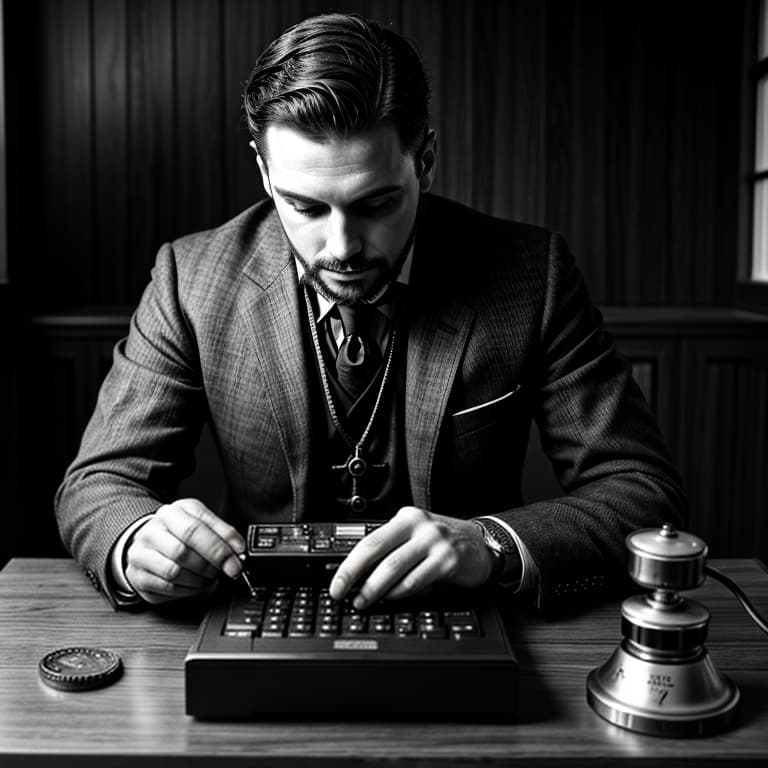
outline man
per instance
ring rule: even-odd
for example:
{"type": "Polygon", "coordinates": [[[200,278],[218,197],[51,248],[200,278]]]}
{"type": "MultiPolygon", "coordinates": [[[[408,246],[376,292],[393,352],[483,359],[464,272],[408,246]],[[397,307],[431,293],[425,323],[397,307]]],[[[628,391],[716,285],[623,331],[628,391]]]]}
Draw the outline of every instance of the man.
{"type": "Polygon", "coordinates": [[[351,596],[359,609],[382,597],[401,598],[440,582],[471,588],[494,580],[517,590],[534,590],[541,601],[594,588],[623,565],[623,537],[633,529],[682,519],[686,502],[653,419],[601,322],[562,238],[536,227],[501,221],[428,194],[436,172],[437,139],[428,126],[429,90],[421,63],[410,45],[397,35],[359,17],[333,14],[309,19],[283,33],[260,57],[245,89],[245,110],[267,199],[219,228],[163,245],[127,338],[119,343],[81,447],[57,494],[57,515],[64,543],[114,604],[156,603],[206,592],[221,574],[237,578],[248,522],[363,519],[384,521],[351,552],[330,583],[333,598],[351,596]],[[214,511],[198,500],[175,498],[177,484],[192,467],[194,447],[206,419],[220,453],[229,499],[214,511]],[[525,506],[520,491],[521,471],[532,417],[564,490],[563,497],[525,506]]]}

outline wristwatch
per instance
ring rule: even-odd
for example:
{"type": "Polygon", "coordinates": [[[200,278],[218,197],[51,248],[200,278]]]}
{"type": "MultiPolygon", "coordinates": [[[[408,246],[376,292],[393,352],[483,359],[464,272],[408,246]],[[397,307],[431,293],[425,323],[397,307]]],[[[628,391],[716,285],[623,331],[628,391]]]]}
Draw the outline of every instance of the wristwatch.
{"type": "Polygon", "coordinates": [[[515,586],[519,584],[522,573],[522,565],[517,545],[512,537],[505,528],[493,520],[484,518],[472,520],[481,530],[484,542],[492,557],[492,568],[488,583],[501,583],[507,586],[515,586]]]}

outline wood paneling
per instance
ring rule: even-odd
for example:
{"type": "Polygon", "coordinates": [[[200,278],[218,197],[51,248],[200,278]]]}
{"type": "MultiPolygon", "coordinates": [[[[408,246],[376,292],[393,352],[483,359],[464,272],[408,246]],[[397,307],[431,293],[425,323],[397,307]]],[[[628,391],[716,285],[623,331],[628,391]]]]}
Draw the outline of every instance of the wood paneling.
{"type": "Polygon", "coordinates": [[[162,241],[221,222],[263,195],[240,115],[241,89],[259,51],[286,26],[323,9],[356,10],[390,24],[417,43],[433,83],[433,122],[439,133],[440,161],[435,190],[492,213],[553,227],[567,235],[597,302],[611,304],[728,304],[733,297],[739,180],[738,152],[743,2],[694,3],[533,0],[344,0],[333,3],[311,0],[30,0],[6,5],[10,187],[15,191],[9,226],[11,269],[16,289],[40,310],[82,304],[135,304],[162,241]]]}
{"type": "Polygon", "coordinates": [[[691,340],[684,348],[685,389],[687,402],[683,403],[684,429],[689,438],[684,445],[680,461],[689,481],[688,487],[694,518],[698,520],[701,532],[715,554],[749,547],[768,552],[768,471],[768,343],[764,340],[758,345],[739,339],[691,340]]]}

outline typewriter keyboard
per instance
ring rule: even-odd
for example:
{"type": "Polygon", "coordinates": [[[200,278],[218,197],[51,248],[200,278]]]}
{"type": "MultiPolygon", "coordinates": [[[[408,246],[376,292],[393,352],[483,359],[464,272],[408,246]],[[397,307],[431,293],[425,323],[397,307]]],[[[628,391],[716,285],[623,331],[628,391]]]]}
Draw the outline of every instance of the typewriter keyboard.
{"type": "Polygon", "coordinates": [[[388,636],[398,638],[447,639],[479,638],[482,634],[479,620],[474,610],[452,607],[449,611],[438,604],[432,606],[422,597],[416,607],[405,601],[381,602],[363,611],[356,610],[348,599],[339,602],[332,599],[326,588],[306,586],[288,586],[284,587],[257,587],[252,594],[237,594],[232,597],[223,630],[225,636],[234,637],[287,638],[388,636]]]}

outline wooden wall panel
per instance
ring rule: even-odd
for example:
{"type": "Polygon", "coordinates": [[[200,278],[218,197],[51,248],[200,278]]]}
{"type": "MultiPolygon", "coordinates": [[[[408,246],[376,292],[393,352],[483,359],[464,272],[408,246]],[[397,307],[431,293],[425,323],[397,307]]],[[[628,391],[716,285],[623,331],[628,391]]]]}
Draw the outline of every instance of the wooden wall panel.
{"type": "Polygon", "coordinates": [[[9,223],[10,260],[16,288],[38,307],[136,303],[159,245],[166,239],[221,222],[264,195],[240,116],[241,88],[261,48],[284,28],[310,14],[329,9],[354,10],[383,20],[416,41],[433,82],[433,122],[439,133],[440,161],[435,190],[495,214],[531,221],[565,233],[599,303],[726,305],[732,298],[737,226],[739,105],[743,2],[694,3],[526,0],[342,0],[31,0],[7,5],[8,64],[9,184],[17,197],[9,223]]]}
{"type": "MultiPolygon", "coordinates": [[[[128,227],[127,239],[122,243],[112,240],[120,259],[130,264],[129,279],[118,289],[115,284],[109,293],[114,303],[135,303],[149,277],[149,270],[160,243],[178,235],[177,223],[178,191],[176,172],[176,144],[179,128],[175,96],[175,71],[174,16],[172,0],[136,0],[127,4],[128,73],[126,109],[123,131],[127,149],[128,166],[126,176],[128,198],[126,215],[128,227]]],[[[101,303],[97,295],[93,303],[101,303]]]]}
{"type": "Polygon", "coordinates": [[[93,121],[98,128],[93,134],[94,194],[93,232],[94,244],[90,268],[97,294],[110,293],[109,285],[113,282],[124,284],[130,279],[131,265],[126,247],[129,233],[129,190],[127,182],[129,176],[128,113],[128,24],[126,4],[120,0],[107,0],[93,5],[92,27],[93,33],[93,72],[99,76],[93,77],[93,121]],[[104,254],[112,252],[117,247],[120,258],[103,258],[104,254]]]}
{"type": "MultiPolygon", "coordinates": [[[[45,271],[30,270],[30,278],[34,283],[34,290],[46,293],[64,288],[68,299],[74,303],[87,301],[93,296],[94,186],[94,141],[95,131],[93,105],[92,19],[88,0],[46,0],[40,4],[40,21],[38,49],[41,56],[39,64],[44,75],[36,85],[38,114],[19,116],[9,103],[9,121],[21,117],[26,121],[47,121],[47,126],[39,144],[25,147],[8,147],[9,153],[24,151],[30,158],[39,152],[39,200],[33,202],[29,212],[42,219],[40,252],[28,254],[43,261],[45,271]]],[[[10,244],[10,261],[16,260],[20,243],[12,240],[10,244]]],[[[7,24],[6,35],[14,35],[16,31],[12,22],[7,24]]],[[[20,72],[19,64],[11,62],[8,73],[20,72]]]]}
{"type": "Polygon", "coordinates": [[[203,0],[188,0],[175,4],[175,102],[178,129],[173,137],[176,162],[176,186],[179,196],[179,213],[176,223],[179,231],[187,232],[216,225],[226,219],[225,175],[226,169],[225,132],[226,114],[223,96],[225,91],[223,33],[220,5],[203,0]]]}
{"type": "Polygon", "coordinates": [[[768,551],[768,407],[768,344],[764,338],[757,343],[733,339],[695,339],[684,344],[684,376],[683,428],[686,435],[681,462],[692,507],[692,518],[695,528],[709,543],[714,556],[739,551],[749,555],[768,551]]]}

